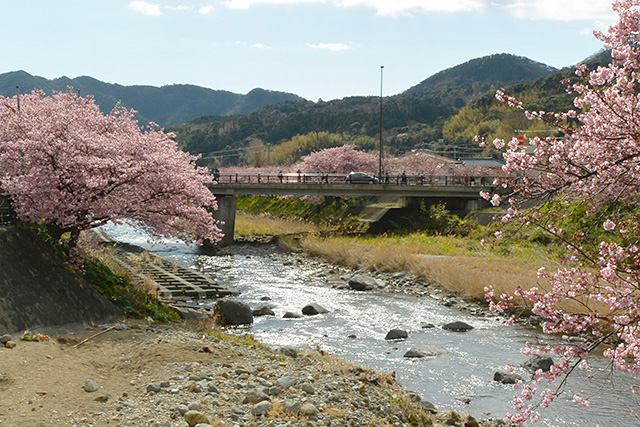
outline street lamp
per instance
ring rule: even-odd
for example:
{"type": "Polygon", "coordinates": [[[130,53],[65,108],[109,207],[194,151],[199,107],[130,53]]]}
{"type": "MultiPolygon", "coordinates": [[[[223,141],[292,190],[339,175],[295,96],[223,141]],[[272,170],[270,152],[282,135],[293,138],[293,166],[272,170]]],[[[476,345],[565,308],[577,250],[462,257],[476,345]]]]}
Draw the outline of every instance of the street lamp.
{"type": "Polygon", "coordinates": [[[380,132],[379,139],[380,137],[379,146],[379,179],[382,183],[382,168],[383,146],[383,123],[382,100],[383,76],[384,65],[379,67],[381,72],[380,77],[380,132]]]}

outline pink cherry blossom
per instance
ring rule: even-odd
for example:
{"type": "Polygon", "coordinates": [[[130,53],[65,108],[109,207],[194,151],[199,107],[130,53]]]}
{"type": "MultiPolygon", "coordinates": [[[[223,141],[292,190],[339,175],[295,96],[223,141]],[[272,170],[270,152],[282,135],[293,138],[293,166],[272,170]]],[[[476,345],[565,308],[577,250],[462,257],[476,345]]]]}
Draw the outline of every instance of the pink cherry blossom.
{"type": "Polygon", "coordinates": [[[0,178],[4,190],[10,197],[17,215],[27,222],[44,222],[57,238],[66,231],[71,233],[71,247],[75,246],[80,232],[114,221],[131,220],[144,226],[155,236],[180,237],[188,241],[219,240],[222,235],[208,209],[216,209],[216,202],[206,184],[211,181],[207,169],[195,166],[197,158],[179,150],[170,135],[154,128],[141,129],[133,118],[134,112],[117,105],[111,113],[102,115],[92,97],[80,97],[69,88],[69,92],[58,92],[49,97],[39,90],[21,96],[19,109],[17,98],[0,97],[0,178]]]}
{"type": "MultiPolygon", "coordinates": [[[[613,2],[613,9],[618,15],[618,22],[605,31],[595,33],[606,49],[611,49],[613,62],[590,71],[583,63],[576,67],[577,83],[566,82],[567,92],[574,94],[574,109],[566,112],[524,111],[529,120],[544,121],[560,130],[559,136],[531,139],[530,149],[496,140],[493,145],[502,150],[505,163],[503,169],[510,177],[498,183],[514,192],[505,198],[510,207],[501,224],[517,221],[537,227],[562,242],[566,250],[563,265],[554,272],[540,269],[537,276],[546,285],[526,290],[517,287],[514,294],[527,303],[521,306],[503,296],[497,298],[489,287],[487,294],[491,309],[500,312],[525,308],[544,319],[543,332],[570,335],[578,334],[590,341],[588,346],[572,345],[551,347],[530,345],[525,349],[528,354],[552,352],[558,358],[548,373],[535,373],[531,383],[563,381],[576,370],[590,371],[588,354],[600,345],[608,346],[603,354],[612,360],[613,371],[640,374],[640,261],[636,239],[640,232],[640,216],[619,218],[614,215],[601,222],[603,229],[570,233],[561,230],[560,223],[578,206],[585,208],[587,216],[600,215],[611,203],[636,208],[640,190],[640,99],[637,95],[640,82],[640,0],[619,0],[613,2]],[[584,310],[568,313],[560,308],[564,302],[576,302],[583,306],[584,310]],[[612,346],[607,344],[607,338],[614,338],[618,344],[612,346]],[[601,303],[606,309],[596,311],[593,306],[601,303]],[[537,205],[534,210],[523,207],[537,205]]],[[[538,418],[535,408],[549,406],[564,389],[559,388],[539,391],[530,388],[513,400],[517,414],[505,416],[505,421],[519,426],[538,418]],[[533,401],[532,394],[538,394],[537,402],[527,407],[524,402],[533,401]]],[[[523,105],[500,89],[496,95],[496,99],[523,111],[523,105]]],[[[589,406],[588,400],[576,395],[572,401],[583,407],[589,406]]],[[[590,375],[586,381],[598,381],[590,375]]]]}

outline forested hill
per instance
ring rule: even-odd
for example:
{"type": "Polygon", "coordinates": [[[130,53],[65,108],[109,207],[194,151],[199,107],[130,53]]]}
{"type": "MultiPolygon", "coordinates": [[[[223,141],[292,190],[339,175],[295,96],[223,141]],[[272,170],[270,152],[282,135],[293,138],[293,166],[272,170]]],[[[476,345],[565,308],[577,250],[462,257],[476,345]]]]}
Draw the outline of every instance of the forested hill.
{"type": "Polygon", "coordinates": [[[525,57],[502,53],[474,59],[435,74],[404,92],[403,96],[428,97],[437,99],[444,104],[450,104],[459,108],[497,85],[506,85],[518,82],[531,82],[538,78],[558,71],[556,68],[537,62],[525,57]],[[450,91],[451,88],[458,88],[463,90],[450,91]]]}
{"type": "Polygon", "coordinates": [[[21,70],[0,74],[0,95],[13,96],[16,92],[16,86],[20,86],[20,92],[25,93],[37,88],[49,93],[53,90],[65,91],[69,85],[80,91],[81,96],[91,94],[104,112],[109,112],[119,100],[125,107],[136,109],[139,113],[138,119],[143,122],[152,121],[162,126],[183,123],[198,117],[212,115],[220,116],[231,115],[245,115],[265,106],[287,101],[304,99],[294,94],[260,89],[255,89],[244,95],[222,90],[214,90],[193,85],[178,84],[159,87],[151,86],[127,86],[107,83],[85,76],[74,78],[62,77],[52,80],[30,74],[21,70]]]}
{"type": "MultiPolygon", "coordinates": [[[[428,143],[442,139],[442,126],[446,120],[471,101],[479,98],[486,92],[514,82],[529,82],[553,72],[554,69],[526,58],[512,55],[502,54],[480,58],[438,73],[399,95],[383,98],[383,124],[386,140],[390,142],[390,149],[404,150],[424,146],[428,143]]],[[[359,137],[365,136],[376,137],[379,131],[379,97],[352,97],[326,102],[296,101],[264,107],[245,117],[203,117],[173,128],[182,147],[193,153],[211,154],[220,150],[245,146],[251,139],[259,139],[270,145],[278,144],[299,134],[325,131],[359,137]]]]}

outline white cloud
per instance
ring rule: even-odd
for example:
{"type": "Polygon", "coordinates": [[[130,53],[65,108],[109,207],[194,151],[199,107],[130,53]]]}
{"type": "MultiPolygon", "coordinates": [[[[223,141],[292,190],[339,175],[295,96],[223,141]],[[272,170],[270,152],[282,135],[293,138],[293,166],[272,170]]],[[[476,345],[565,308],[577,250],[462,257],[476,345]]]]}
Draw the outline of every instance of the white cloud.
{"type": "Polygon", "coordinates": [[[349,50],[352,49],[349,45],[342,43],[321,43],[315,44],[307,43],[306,46],[315,49],[327,50],[336,52],[339,51],[349,50]]]}
{"type": "Polygon", "coordinates": [[[128,7],[138,13],[148,16],[162,16],[161,6],[155,3],[151,3],[143,0],[137,0],[135,1],[129,1],[128,7]]]}
{"type": "Polygon", "coordinates": [[[521,19],[567,21],[594,20],[606,20],[612,23],[615,18],[615,14],[611,8],[611,0],[494,0],[491,6],[496,8],[501,9],[514,16],[521,19]]]}
{"type": "Polygon", "coordinates": [[[383,0],[335,0],[336,5],[342,7],[369,7],[377,10],[377,14],[383,16],[389,16],[410,15],[411,12],[450,12],[475,11],[483,9],[486,5],[486,0],[383,0]]]}
{"type": "Polygon", "coordinates": [[[256,44],[252,44],[250,47],[258,49],[269,49],[269,47],[261,43],[254,43],[256,44]]]}
{"type": "Polygon", "coordinates": [[[226,7],[234,9],[247,9],[254,5],[260,4],[273,5],[303,4],[318,3],[326,3],[326,0],[228,0],[224,3],[226,7]]]}
{"type": "Polygon", "coordinates": [[[211,5],[207,5],[199,8],[198,13],[203,15],[207,15],[211,13],[213,10],[213,6],[211,5]]]}
{"type": "Polygon", "coordinates": [[[181,11],[189,11],[193,10],[193,6],[183,5],[179,5],[177,6],[163,6],[166,8],[170,10],[181,11]]]}
{"type": "Polygon", "coordinates": [[[346,8],[359,7],[373,9],[378,15],[394,17],[422,12],[443,12],[448,13],[490,11],[506,13],[520,19],[567,21],[588,20],[605,20],[612,23],[616,15],[611,11],[611,0],[225,0],[225,7],[237,9],[247,9],[255,5],[286,5],[324,3],[346,8]]]}

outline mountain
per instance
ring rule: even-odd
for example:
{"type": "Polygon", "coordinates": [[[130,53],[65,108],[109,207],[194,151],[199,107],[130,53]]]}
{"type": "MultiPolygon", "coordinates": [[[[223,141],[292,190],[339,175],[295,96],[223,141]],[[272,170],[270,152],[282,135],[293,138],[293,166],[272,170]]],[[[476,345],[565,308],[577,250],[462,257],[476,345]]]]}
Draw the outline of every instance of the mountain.
{"type": "Polygon", "coordinates": [[[244,115],[265,106],[287,101],[301,100],[304,99],[294,94],[259,89],[255,89],[244,95],[222,90],[214,90],[194,85],[176,84],[159,87],[138,85],[130,86],[106,83],[87,76],[74,78],[62,77],[50,80],[21,71],[0,74],[0,95],[13,96],[16,92],[16,86],[20,87],[20,93],[26,93],[36,88],[51,94],[51,90],[64,91],[71,86],[83,95],[91,94],[103,111],[108,113],[119,100],[126,108],[132,108],[138,111],[138,119],[143,122],[152,121],[162,126],[183,123],[198,117],[212,115],[223,116],[233,114],[244,115]]]}
{"type": "MultiPolygon", "coordinates": [[[[526,58],[507,54],[498,54],[472,60],[458,66],[439,72],[400,94],[383,99],[383,118],[384,138],[389,144],[389,149],[400,152],[415,148],[434,148],[428,143],[442,139],[442,128],[445,121],[470,102],[479,98],[489,91],[514,82],[529,82],[554,72],[553,68],[526,58]]],[[[379,97],[351,97],[327,102],[293,101],[267,106],[242,117],[202,117],[172,128],[183,148],[194,153],[211,154],[224,149],[244,147],[252,139],[257,138],[272,146],[302,134],[325,131],[357,137],[377,138],[380,124],[379,97]]]]}

